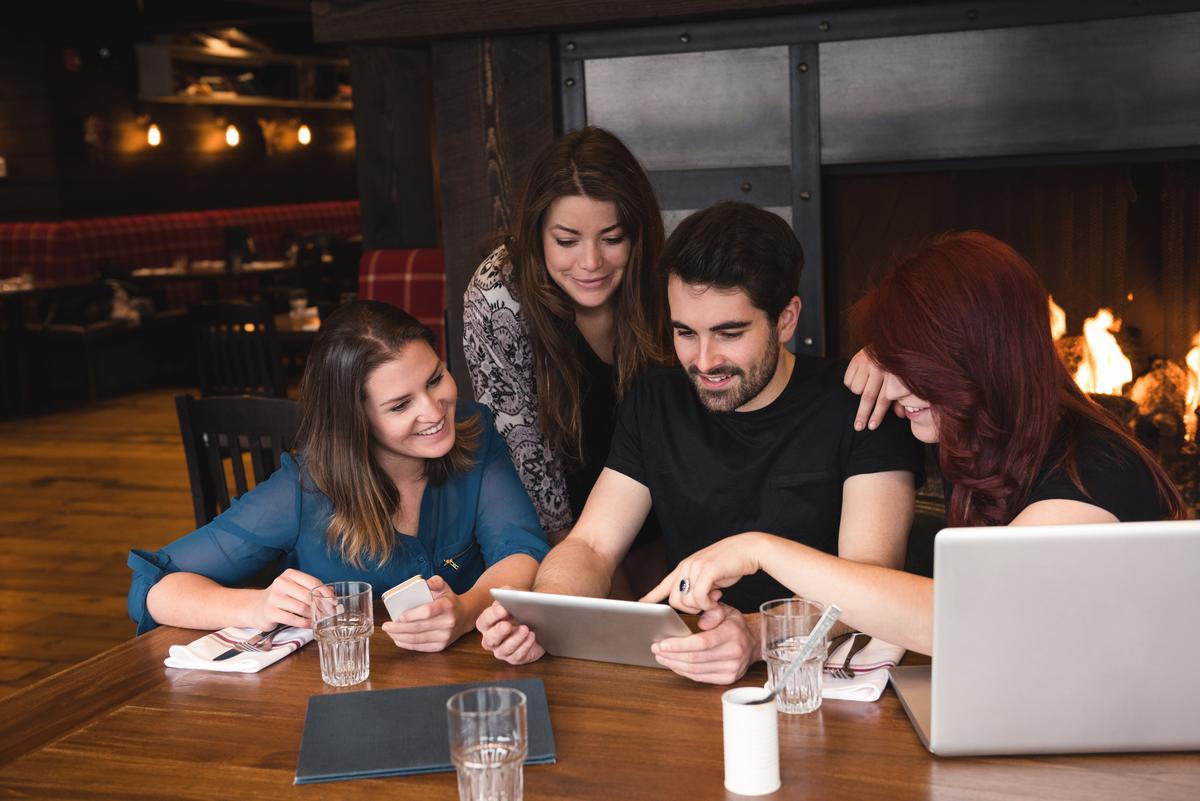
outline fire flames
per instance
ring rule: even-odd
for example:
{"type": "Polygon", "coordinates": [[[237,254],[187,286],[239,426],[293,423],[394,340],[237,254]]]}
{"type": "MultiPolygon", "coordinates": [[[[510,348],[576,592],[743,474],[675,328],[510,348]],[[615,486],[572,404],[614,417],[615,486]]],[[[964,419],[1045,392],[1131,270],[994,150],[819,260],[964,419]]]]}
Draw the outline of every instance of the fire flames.
{"type": "Polygon", "coordinates": [[[1197,332],[1192,341],[1193,346],[1186,355],[1185,362],[1188,372],[1188,382],[1185,403],[1184,421],[1185,425],[1186,437],[1189,441],[1195,441],[1197,436],[1197,406],[1200,406],[1200,332],[1197,332]]]}
{"type": "Polygon", "coordinates": [[[1078,386],[1085,392],[1096,395],[1130,395],[1143,414],[1160,414],[1164,403],[1176,410],[1170,414],[1177,421],[1182,420],[1185,438],[1196,442],[1198,426],[1196,409],[1200,404],[1200,331],[1196,334],[1184,361],[1186,371],[1175,362],[1167,360],[1156,360],[1150,372],[1139,379],[1130,392],[1124,390],[1133,379],[1131,362],[1122,351],[1114,334],[1121,330],[1121,321],[1111,309],[1103,308],[1083,323],[1083,337],[1066,337],[1067,324],[1065,311],[1050,296],[1048,303],[1051,333],[1078,386]]]}
{"type": "Polygon", "coordinates": [[[1120,395],[1124,386],[1132,380],[1132,365],[1122,351],[1114,335],[1119,330],[1121,324],[1110,309],[1101,308],[1095,316],[1087,319],[1083,326],[1086,345],[1081,363],[1074,376],[1076,382],[1083,391],[1096,394],[1120,395]]]}
{"type": "Polygon", "coordinates": [[[1056,341],[1060,339],[1065,335],[1067,327],[1066,314],[1063,308],[1056,303],[1052,296],[1048,296],[1048,301],[1052,338],[1056,341]]]}

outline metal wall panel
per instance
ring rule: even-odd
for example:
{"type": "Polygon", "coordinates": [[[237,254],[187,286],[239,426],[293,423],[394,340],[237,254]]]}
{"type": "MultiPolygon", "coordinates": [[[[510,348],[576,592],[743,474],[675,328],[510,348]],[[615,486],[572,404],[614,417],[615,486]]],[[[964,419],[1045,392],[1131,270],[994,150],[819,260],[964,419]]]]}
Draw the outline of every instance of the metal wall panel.
{"type": "MultiPolygon", "coordinates": [[[[669,236],[684,218],[701,209],[664,209],[661,213],[663,221],[665,237],[669,236]]],[[[791,226],[792,222],[792,207],[762,207],[766,210],[782,218],[791,226]]]]}
{"type": "Polygon", "coordinates": [[[1098,21],[826,43],[820,44],[821,154],[823,164],[839,164],[1200,146],[1200,12],[1098,21]]]}
{"type": "Polygon", "coordinates": [[[649,170],[673,170],[790,165],[791,158],[788,59],[787,47],[761,48],[588,60],[586,64],[586,122],[613,130],[626,143],[649,170]]]}

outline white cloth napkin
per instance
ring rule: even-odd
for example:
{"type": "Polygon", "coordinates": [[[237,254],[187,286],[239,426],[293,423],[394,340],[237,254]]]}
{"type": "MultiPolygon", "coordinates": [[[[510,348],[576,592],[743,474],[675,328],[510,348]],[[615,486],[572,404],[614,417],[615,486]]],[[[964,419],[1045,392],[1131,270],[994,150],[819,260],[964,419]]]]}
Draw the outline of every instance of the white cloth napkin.
{"type": "Polygon", "coordinates": [[[228,672],[255,673],[293,653],[313,639],[312,629],[288,627],[282,630],[273,638],[273,649],[265,652],[243,652],[222,661],[213,661],[215,657],[233,648],[233,644],[253,637],[259,633],[257,629],[228,627],[202,637],[185,646],[175,645],[170,647],[169,656],[163,662],[168,667],[228,672]]]}
{"type": "Polygon", "coordinates": [[[852,658],[851,665],[855,672],[855,678],[834,678],[829,671],[841,668],[854,639],[849,639],[838,646],[827,658],[823,680],[822,698],[829,699],[875,702],[880,697],[888,681],[890,668],[895,667],[905,653],[903,648],[872,637],[870,642],[852,658]]]}

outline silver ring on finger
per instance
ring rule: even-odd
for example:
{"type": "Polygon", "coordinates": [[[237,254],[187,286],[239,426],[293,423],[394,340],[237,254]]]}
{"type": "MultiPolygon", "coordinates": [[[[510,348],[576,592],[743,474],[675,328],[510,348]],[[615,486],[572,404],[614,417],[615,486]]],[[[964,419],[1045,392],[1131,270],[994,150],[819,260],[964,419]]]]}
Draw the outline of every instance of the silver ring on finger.
{"type": "Polygon", "coordinates": [[[689,591],[690,587],[689,578],[685,577],[680,580],[678,588],[681,594],[685,594],[689,591]]]}

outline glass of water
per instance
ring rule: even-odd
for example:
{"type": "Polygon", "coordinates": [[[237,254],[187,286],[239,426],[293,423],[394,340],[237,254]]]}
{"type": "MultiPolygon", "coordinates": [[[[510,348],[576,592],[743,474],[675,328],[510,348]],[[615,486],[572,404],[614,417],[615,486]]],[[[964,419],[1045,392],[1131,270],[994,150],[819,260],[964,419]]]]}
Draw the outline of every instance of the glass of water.
{"type": "Polygon", "coordinates": [[[460,801],[521,801],[523,792],[523,765],[528,749],[525,695],[516,689],[501,687],[482,687],[463,691],[448,699],[447,704],[451,756],[457,772],[460,801]]]}
{"type": "Polygon", "coordinates": [[[310,596],[314,634],[319,647],[321,673],[325,683],[334,686],[350,686],[366,680],[369,675],[369,643],[373,630],[372,586],[368,583],[360,581],[343,581],[323,585],[312,590],[310,596]]]}
{"type": "MultiPolygon", "coordinates": [[[[772,600],[760,605],[762,654],[767,664],[772,687],[797,655],[824,611],[823,605],[812,601],[796,598],[772,600]]],[[[821,706],[823,665],[827,655],[828,639],[823,637],[823,642],[780,689],[776,697],[776,706],[779,711],[791,714],[802,714],[816,711],[821,706]]]]}

